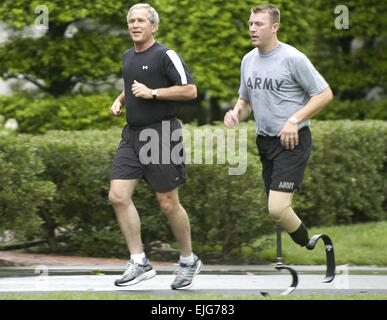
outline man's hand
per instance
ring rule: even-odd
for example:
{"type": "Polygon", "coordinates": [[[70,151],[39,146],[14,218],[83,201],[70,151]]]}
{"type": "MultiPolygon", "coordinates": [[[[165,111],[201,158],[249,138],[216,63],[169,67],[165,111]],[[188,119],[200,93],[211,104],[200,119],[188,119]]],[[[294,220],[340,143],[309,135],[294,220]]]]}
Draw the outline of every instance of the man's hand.
{"type": "Polygon", "coordinates": [[[237,113],[232,109],[225,114],[224,120],[224,124],[228,127],[231,127],[239,125],[239,118],[237,113]]]}
{"type": "Polygon", "coordinates": [[[229,110],[225,115],[224,120],[224,124],[229,127],[237,126],[240,122],[245,120],[248,118],[252,111],[252,107],[251,107],[250,103],[243,99],[239,98],[236,103],[233,109],[229,110]]]}
{"type": "Polygon", "coordinates": [[[117,100],[115,101],[114,102],[112,106],[111,105],[110,113],[115,116],[120,116],[122,113],[122,109],[121,111],[122,106],[121,102],[117,100]]]}
{"type": "Polygon", "coordinates": [[[138,98],[149,99],[153,99],[152,90],[145,85],[134,80],[133,84],[132,85],[132,93],[138,98]]]}
{"type": "Polygon", "coordinates": [[[284,125],[281,131],[278,135],[279,138],[280,136],[281,145],[285,147],[286,149],[290,149],[293,150],[299,143],[298,129],[298,125],[296,124],[292,124],[288,119],[284,125]]]}

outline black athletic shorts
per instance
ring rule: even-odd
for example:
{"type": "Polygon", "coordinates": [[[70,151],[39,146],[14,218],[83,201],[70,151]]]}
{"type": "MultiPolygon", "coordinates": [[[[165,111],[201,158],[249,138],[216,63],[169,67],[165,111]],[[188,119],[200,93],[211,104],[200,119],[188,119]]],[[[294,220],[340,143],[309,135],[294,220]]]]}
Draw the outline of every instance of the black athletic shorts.
{"type": "Polygon", "coordinates": [[[182,136],[181,123],[176,119],[172,119],[144,127],[136,127],[125,125],[122,131],[122,139],[116,152],[112,167],[111,176],[111,180],[118,179],[128,180],[129,179],[145,179],[154,191],[162,193],[171,191],[180,185],[186,182],[187,178],[185,170],[184,157],[185,156],[182,136]]]}
{"type": "Polygon", "coordinates": [[[292,192],[296,189],[300,190],[306,166],[311,152],[312,144],[311,133],[309,127],[304,127],[299,130],[299,143],[293,150],[287,149],[281,145],[280,138],[278,137],[264,136],[258,135],[256,141],[260,158],[262,165],[262,174],[267,195],[268,195],[270,190],[286,192],[292,192]]]}

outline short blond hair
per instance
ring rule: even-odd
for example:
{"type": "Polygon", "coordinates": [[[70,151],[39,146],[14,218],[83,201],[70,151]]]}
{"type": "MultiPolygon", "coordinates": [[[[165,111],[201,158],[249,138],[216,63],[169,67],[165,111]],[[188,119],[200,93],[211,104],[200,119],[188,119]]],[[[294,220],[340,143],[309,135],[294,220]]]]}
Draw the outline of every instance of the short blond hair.
{"type": "Polygon", "coordinates": [[[277,7],[270,3],[269,4],[265,4],[259,5],[254,8],[251,9],[251,13],[265,12],[269,14],[271,19],[272,24],[276,23],[280,24],[280,11],[277,7]]]}

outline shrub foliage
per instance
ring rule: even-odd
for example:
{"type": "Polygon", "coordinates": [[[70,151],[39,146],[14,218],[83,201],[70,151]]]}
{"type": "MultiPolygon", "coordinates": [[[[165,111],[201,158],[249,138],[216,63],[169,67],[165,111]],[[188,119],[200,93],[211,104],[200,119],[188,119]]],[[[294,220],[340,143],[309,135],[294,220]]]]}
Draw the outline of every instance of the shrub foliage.
{"type": "MultiPolygon", "coordinates": [[[[65,248],[81,254],[95,256],[127,256],[127,249],[108,199],[109,177],[112,160],[120,139],[120,129],[112,129],[104,131],[93,130],[77,131],[50,131],[43,135],[34,136],[5,134],[0,141],[0,223],[2,230],[11,229],[21,238],[45,237],[53,251],[58,249],[58,235],[66,237],[65,248]]],[[[328,226],[386,219],[386,146],[387,124],[383,121],[313,121],[311,127],[313,139],[313,148],[301,192],[294,197],[294,208],[308,227],[315,226],[328,226]]],[[[258,237],[273,231],[274,225],[267,212],[267,201],[261,176],[261,168],[255,144],[255,123],[243,123],[235,133],[236,142],[242,129],[247,129],[247,171],[241,175],[229,175],[228,169],[236,166],[226,158],[225,164],[217,164],[217,159],[211,164],[187,164],[188,182],[180,188],[180,199],[190,217],[194,250],[200,254],[215,258],[221,257],[226,261],[243,255],[242,249],[251,246],[258,237]]],[[[146,249],[156,240],[173,244],[175,239],[152,191],[145,182],[141,182],[136,190],[133,199],[141,217],[143,239],[146,249]]],[[[192,160],[198,148],[193,145],[194,130],[227,131],[223,125],[201,127],[185,125],[185,144],[192,160]]],[[[219,140],[214,140],[214,158],[219,140]]]]}

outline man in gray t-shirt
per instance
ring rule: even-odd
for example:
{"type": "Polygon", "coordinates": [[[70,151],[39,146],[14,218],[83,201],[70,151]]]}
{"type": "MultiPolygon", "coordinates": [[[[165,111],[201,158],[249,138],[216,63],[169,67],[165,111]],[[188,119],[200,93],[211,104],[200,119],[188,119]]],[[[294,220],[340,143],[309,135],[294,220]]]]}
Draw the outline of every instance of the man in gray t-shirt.
{"type": "MultiPolygon", "coordinates": [[[[240,84],[239,97],[251,104],[257,124],[257,133],[266,136],[277,136],[280,132],[284,124],[290,117],[304,106],[309,101],[311,97],[316,95],[328,88],[328,84],[316,70],[306,56],[292,46],[279,42],[275,48],[268,52],[262,52],[257,47],[244,56],[241,67],[241,80],[240,84]]],[[[310,120],[306,120],[298,125],[299,130],[305,126],[309,125],[310,120]]]]}
{"type": "Polygon", "coordinates": [[[278,40],[277,35],[280,19],[280,12],[275,6],[269,4],[258,6],[251,11],[249,26],[252,43],[255,48],[244,56],[241,66],[241,77],[239,93],[239,98],[234,108],[226,113],[224,122],[229,128],[248,118],[253,111],[257,127],[257,145],[263,169],[262,173],[268,197],[268,208],[271,216],[282,228],[288,232],[295,243],[313,250],[314,245],[310,239],[306,228],[291,207],[293,194],[296,189],[300,189],[305,169],[311,149],[311,134],[308,126],[311,118],[322,110],[333,98],[333,94],[327,83],[314,67],[306,56],[295,48],[278,40]]]}

